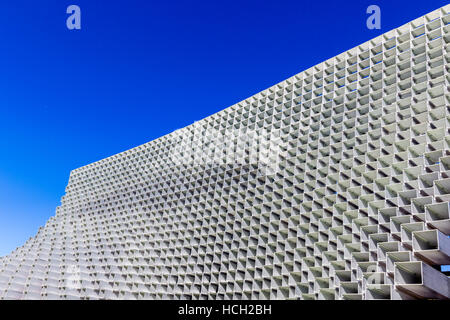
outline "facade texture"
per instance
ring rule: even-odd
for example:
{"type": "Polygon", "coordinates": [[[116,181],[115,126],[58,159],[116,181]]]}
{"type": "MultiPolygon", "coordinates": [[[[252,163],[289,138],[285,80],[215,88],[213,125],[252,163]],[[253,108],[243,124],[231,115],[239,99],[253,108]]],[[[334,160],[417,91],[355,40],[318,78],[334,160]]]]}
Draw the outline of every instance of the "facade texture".
{"type": "Polygon", "coordinates": [[[218,113],[143,145],[72,171],[66,191],[54,217],[22,246],[0,260],[0,298],[8,299],[387,299],[450,298],[450,280],[439,268],[450,263],[450,92],[450,23],[449,7],[444,7],[315,66],[218,113]]]}

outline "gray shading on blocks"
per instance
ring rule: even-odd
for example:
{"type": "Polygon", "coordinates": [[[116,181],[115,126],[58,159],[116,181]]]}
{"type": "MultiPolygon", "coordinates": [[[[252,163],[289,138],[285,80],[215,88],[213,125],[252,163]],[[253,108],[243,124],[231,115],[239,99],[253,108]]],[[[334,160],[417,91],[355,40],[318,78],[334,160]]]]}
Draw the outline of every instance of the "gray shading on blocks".
{"type": "Polygon", "coordinates": [[[380,299],[449,299],[449,278],[439,270],[441,265],[450,264],[450,113],[449,72],[450,50],[450,7],[446,6],[321,63],[230,107],[188,126],[140,146],[72,171],[66,191],[55,214],[37,234],[7,256],[0,258],[0,299],[339,299],[343,300],[380,299]]]}

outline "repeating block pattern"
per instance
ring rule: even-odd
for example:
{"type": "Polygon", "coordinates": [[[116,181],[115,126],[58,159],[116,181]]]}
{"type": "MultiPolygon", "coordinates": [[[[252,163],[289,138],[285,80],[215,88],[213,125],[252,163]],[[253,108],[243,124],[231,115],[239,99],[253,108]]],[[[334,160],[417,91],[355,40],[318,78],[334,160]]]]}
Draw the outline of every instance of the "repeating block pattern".
{"type": "Polygon", "coordinates": [[[22,246],[0,260],[0,299],[391,299],[450,298],[450,282],[438,267],[450,263],[450,99],[449,86],[450,18],[448,5],[311,68],[218,113],[146,144],[72,171],[67,188],[54,217],[22,246]]]}

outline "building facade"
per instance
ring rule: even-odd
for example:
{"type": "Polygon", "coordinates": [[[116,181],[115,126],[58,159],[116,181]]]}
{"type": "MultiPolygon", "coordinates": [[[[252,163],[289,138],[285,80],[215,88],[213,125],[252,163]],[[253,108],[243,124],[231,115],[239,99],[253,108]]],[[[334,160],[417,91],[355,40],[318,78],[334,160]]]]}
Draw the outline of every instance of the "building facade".
{"type": "Polygon", "coordinates": [[[450,263],[450,92],[450,18],[448,5],[319,64],[211,116],[143,145],[72,171],[67,188],[55,215],[25,244],[0,260],[0,299],[394,299],[450,299],[450,280],[439,267],[450,263]]]}

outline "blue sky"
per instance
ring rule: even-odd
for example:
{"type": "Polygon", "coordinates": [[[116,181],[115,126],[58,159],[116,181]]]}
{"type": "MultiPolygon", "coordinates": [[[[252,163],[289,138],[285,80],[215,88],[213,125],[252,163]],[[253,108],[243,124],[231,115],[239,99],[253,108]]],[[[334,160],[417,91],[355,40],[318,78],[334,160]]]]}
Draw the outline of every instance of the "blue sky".
{"type": "Polygon", "coordinates": [[[154,139],[227,107],[307,68],[444,5],[447,1],[363,1],[231,1],[106,1],[17,0],[0,3],[0,184],[0,255],[4,255],[25,242],[52,215],[62,196],[71,170],[154,139]],[[82,30],[72,32],[66,28],[66,7],[71,4],[79,5],[82,13],[82,30]],[[381,7],[381,30],[366,29],[366,9],[372,3],[381,7]]]}

